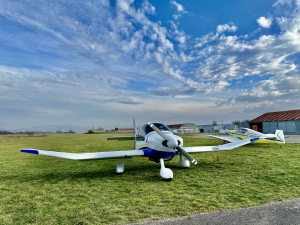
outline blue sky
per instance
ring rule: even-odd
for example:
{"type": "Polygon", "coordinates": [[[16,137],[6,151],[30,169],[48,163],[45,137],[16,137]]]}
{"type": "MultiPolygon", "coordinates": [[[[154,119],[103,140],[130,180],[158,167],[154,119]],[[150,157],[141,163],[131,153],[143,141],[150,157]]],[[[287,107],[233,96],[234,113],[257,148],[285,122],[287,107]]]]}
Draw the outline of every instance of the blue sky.
{"type": "Polygon", "coordinates": [[[252,119],[263,113],[271,111],[295,109],[300,108],[300,77],[298,69],[300,46],[300,0],[230,1],[140,1],[126,0],[110,1],[106,0],[92,1],[11,1],[1,0],[0,5],[0,117],[0,129],[11,129],[47,125],[65,125],[115,127],[131,127],[132,118],[136,118],[139,124],[149,121],[159,121],[168,124],[190,122],[198,124],[210,124],[214,120],[227,123],[239,119],[252,119]]]}

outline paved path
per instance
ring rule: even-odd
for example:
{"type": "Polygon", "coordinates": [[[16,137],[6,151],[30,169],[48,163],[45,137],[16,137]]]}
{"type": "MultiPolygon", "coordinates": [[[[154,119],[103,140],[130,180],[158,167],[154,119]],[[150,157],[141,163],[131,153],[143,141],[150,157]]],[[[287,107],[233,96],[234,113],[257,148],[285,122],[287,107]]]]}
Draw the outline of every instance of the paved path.
{"type": "Polygon", "coordinates": [[[261,206],[232,210],[224,211],[220,211],[209,213],[198,214],[190,216],[177,219],[172,219],[163,221],[142,223],[142,225],[300,225],[300,198],[296,199],[262,205],[261,206]]]}

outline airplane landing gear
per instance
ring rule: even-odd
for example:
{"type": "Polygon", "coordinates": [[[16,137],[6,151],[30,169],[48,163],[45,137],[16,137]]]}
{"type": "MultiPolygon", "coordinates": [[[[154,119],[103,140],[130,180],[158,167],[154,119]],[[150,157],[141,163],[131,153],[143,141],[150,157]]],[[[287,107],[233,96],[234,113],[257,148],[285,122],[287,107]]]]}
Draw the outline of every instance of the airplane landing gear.
{"type": "Polygon", "coordinates": [[[122,158],[122,163],[118,164],[116,168],[117,175],[118,174],[122,174],[124,171],[124,158],[122,158]]]}
{"type": "Polygon", "coordinates": [[[184,159],[182,154],[180,154],[180,158],[179,163],[184,169],[186,169],[190,167],[190,162],[186,159],[184,159]]]}
{"type": "Polygon", "coordinates": [[[160,174],[163,179],[169,181],[171,181],[173,177],[173,173],[171,169],[167,168],[165,168],[164,163],[164,159],[162,158],[160,159],[161,167],[160,174]]]}

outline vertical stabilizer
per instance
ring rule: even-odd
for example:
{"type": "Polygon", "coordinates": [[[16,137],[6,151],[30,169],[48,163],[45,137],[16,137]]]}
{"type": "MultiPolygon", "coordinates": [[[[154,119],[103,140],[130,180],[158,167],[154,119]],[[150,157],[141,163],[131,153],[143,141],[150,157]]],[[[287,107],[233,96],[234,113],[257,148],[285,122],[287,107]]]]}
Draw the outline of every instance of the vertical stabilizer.
{"type": "Polygon", "coordinates": [[[282,143],[285,143],[285,140],[283,130],[276,130],[275,135],[279,141],[282,141],[282,143]]]}
{"type": "Polygon", "coordinates": [[[136,147],[136,142],[137,128],[136,124],[135,119],[133,119],[133,123],[134,137],[134,150],[136,147]]]}
{"type": "Polygon", "coordinates": [[[134,118],[133,120],[133,126],[134,134],[136,137],[137,129],[136,123],[134,118]]]}

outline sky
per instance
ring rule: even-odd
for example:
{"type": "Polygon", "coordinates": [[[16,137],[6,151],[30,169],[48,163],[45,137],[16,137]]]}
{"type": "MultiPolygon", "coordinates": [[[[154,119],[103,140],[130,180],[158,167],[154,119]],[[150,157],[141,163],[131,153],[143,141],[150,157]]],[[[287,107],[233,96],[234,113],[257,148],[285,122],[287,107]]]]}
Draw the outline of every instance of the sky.
{"type": "Polygon", "coordinates": [[[154,121],[170,124],[190,122],[195,124],[230,123],[234,120],[252,119],[266,112],[300,109],[300,75],[299,71],[300,51],[300,0],[216,0],[170,1],[148,0],[143,1],[123,0],[111,1],[107,0],[77,1],[0,0],[0,129],[17,129],[27,127],[50,125],[58,125],[113,128],[118,127],[132,127],[132,119],[135,118],[138,124],[154,121]]]}

